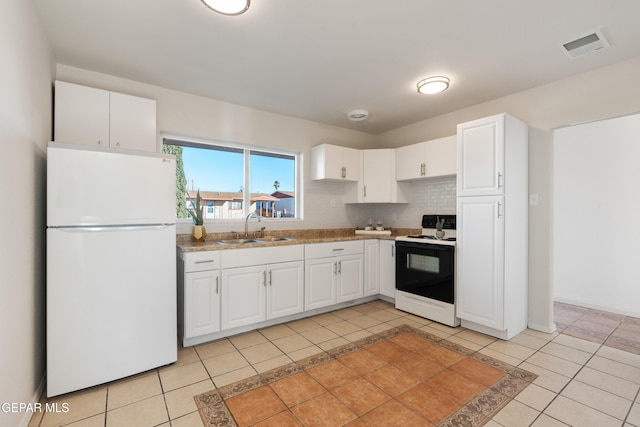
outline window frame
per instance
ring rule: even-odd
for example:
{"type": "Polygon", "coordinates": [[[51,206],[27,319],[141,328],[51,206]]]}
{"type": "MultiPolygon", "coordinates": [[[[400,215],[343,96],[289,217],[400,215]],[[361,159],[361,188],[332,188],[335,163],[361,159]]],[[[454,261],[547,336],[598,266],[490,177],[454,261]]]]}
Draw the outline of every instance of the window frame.
{"type": "MultiPolygon", "coordinates": [[[[208,147],[232,151],[241,151],[243,155],[243,182],[242,219],[232,218],[221,218],[217,219],[205,218],[205,223],[240,222],[250,213],[251,201],[251,190],[250,186],[251,176],[251,170],[250,159],[252,151],[268,155],[293,157],[294,164],[295,217],[261,217],[262,221],[282,223],[288,221],[302,221],[304,217],[303,205],[303,152],[243,143],[203,139],[204,138],[189,137],[161,132],[162,145],[175,145],[203,149],[208,147]]],[[[176,218],[176,223],[192,223],[192,218],[176,218]]]]}

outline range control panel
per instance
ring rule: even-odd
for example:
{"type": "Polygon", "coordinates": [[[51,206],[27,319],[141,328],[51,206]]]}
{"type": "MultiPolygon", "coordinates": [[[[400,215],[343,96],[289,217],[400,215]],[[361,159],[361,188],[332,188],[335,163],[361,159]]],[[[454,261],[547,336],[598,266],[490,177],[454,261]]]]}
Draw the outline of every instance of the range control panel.
{"type": "Polygon", "coordinates": [[[444,219],[443,229],[456,230],[456,215],[423,215],[422,222],[422,228],[428,228],[432,229],[436,228],[436,222],[440,219],[444,219]]]}

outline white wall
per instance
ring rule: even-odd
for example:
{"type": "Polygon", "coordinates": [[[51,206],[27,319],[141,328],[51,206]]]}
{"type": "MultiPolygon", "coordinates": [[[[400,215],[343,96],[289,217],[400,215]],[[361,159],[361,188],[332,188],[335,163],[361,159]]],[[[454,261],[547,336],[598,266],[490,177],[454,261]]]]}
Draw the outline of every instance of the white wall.
{"type": "Polygon", "coordinates": [[[640,190],[640,169],[637,164],[640,157],[640,114],[557,129],[554,134],[554,161],[553,242],[554,252],[553,275],[555,299],[560,301],[640,317],[640,271],[637,266],[640,255],[640,190]]]}
{"type": "MultiPolygon", "coordinates": [[[[2,343],[0,347],[0,403],[17,402],[28,403],[38,400],[45,368],[45,269],[45,167],[46,143],[50,139],[51,121],[51,87],[53,67],[49,48],[32,2],[23,0],[3,0],[0,16],[0,56],[2,60],[0,86],[0,144],[2,151],[0,158],[0,194],[3,200],[0,215],[0,322],[2,326],[2,343]]],[[[26,426],[31,413],[0,412],[0,426],[26,426]]]]}
{"type": "Polygon", "coordinates": [[[454,134],[458,123],[504,112],[511,114],[530,125],[529,140],[529,192],[539,194],[539,205],[529,207],[529,326],[544,330],[554,330],[552,306],[553,291],[551,277],[552,249],[551,198],[553,186],[552,179],[552,130],[559,126],[640,112],[640,87],[637,77],[640,73],[640,57],[631,60],[518,93],[388,132],[377,137],[377,142],[379,146],[395,147],[454,134]]]}
{"type": "MultiPolygon", "coordinates": [[[[264,220],[262,224],[271,229],[321,228],[326,227],[350,227],[368,218],[366,207],[344,206],[344,184],[310,181],[310,148],[321,143],[329,143],[357,148],[368,148],[373,144],[374,136],[369,134],[272,113],[132,81],[59,64],[57,68],[57,79],[113,91],[157,99],[157,120],[159,131],[217,141],[243,143],[302,152],[304,157],[304,221],[278,220],[264,220]],[[336,201],[336,208],[330,208],[332,199],[336,201]]],[[[226,222],[207,226],[208,231],[229,231],[238,228],[238,223],[226,222]]],[[[187,223],[178,229],[179,233],[190,233],[191,226],[187,223]]],[[[157,139],[161,144],[160,134],[157,139]]]]}

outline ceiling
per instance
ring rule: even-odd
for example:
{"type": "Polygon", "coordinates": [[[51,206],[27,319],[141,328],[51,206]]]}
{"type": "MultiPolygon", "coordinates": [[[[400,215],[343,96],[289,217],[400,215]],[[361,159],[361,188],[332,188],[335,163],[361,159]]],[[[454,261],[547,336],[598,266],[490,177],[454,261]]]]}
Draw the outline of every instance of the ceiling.
{"type": "Polygon", "coordinates": [[[453,0],[253,0],[247,13],[239,16],[226,16],[210,11],[198,0],[34,0],[54,52],[56,62],[255,108],[375,134],[383,132],[640,55],[640,3],[636,0],[453,0]],[[612,46],[571,60],[559,45],[600,27],[612,46]],[[416,90],[417,81],[433,75],[446,75],[452,80],[449,90],[437,95],[419,95],[416,90]],[[350,122],[345,113],[356,108],[369,110],[368,121],[350,122]]]}

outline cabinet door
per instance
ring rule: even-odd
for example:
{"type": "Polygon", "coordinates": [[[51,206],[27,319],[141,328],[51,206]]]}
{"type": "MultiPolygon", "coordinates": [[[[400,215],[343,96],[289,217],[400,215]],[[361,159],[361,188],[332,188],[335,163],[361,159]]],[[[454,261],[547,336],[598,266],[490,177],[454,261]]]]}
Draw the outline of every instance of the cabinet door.
{"type": "Polygon", "coordinates": [[[396,151],[396,180],[398,181],[413,180],[423,178],[425,175],[425,143],[419,143],[395,149],[396,151]]]}
{"type": "Polygon", "coordinates": [[[109,146],[109,92],[107,91],[60,81],[55,83],[55,108],[54,141],[61,142],[90,145],[109,146]]]}
{"type": "Polygon", "coordinates": [[[456,247],[457,261],[457,317],[498,330],[504,330],[504,196],[488,196],[486,197],[469,197],[457,198],[457,243],[456,247]]]}
{"type": "Polygon", "coordinates": [[[111,92],[110,95],[110,147],[124,148],[134,150],[156,152],[156,101],[149,99],[111,92]]]}
{"type": "Polygon", "coordinates": [[[504,187],[504,115],[498,115],[458,125],[457,140],[458,162],[458,172],[457,181],[458,185],[457,196],[494,195],[503,195],[504,187]]]}
{"type": "Polygon", "coordinates": [[[302,312],[304,309],[304,261],[270,264],[267,269],[267,280],[268,282],[266,300],[266,318],[271,319],[302,312]]]}
{"type": "Polygon", "coordinates": [[[360,151],[356,149],[341,147],[342,155],[342,165],[340,169],[340,173],[342,178],[342,167],[344,167],[344,180],[349,181],[358,181],[360,178],[360,160],[360,151]]]}
{"type": "Polygon", "coordinates": [[[222,329],[228,329],[260,322],[266,319],[265,311],[266,309],[266,270],[265,266],[248,267],[225,269],[222,270],[222,282],[221,299],[222,303],[221,312],[222,316],[221,321],[221,325],[222,329]]]}
{"type": "Polygon", "coordinates": [[[337,277],[338,281],[337,286],[337,302],[341,302],[348,301],[363,297],[364,280],[363,275],[363,255],[354,255],[350,256],[337,257],[337,277]]]}
{"type": "Polygon", "coordinates": [[[395,151],[392,149],[376,149],[372,150],[362,150],[363,166],[363,196],[362,201],[366,203],[382,203],[395,201],[395,197],[394,186],[396,185],[394,169],[395,169],[395,151]]]}
{"type": "Polygon", "coordinates": [[[359,180],[360,176],[360,157],[359,150],[328,144],[322,144],[312,148],[312,179],[317,180],[351,181],[355,182],[359,180]]]}
{"type": "Polygon", "coordinates": [[[395,241],[391,240],[380,240],[379,270],[380,294],[394,298],[395,298],[395,272],[396,268],[395,241]]]}
{"type": "Polygon", "coordinates": [[[430,141],[425,143],[425,177],[434,177],[455,175],[457,166],[457,139],[455,135],[430,141]]]}
{"type": "Polygon", "coordinates": [[[309,310],[326,306],[331,305],[336,303],[336,287],[337,263],[335,257],[330,258],[312,259],[305,261],[305,310],[309,310]]]}
{"type": "Polygon", "coordinates": [[[380,294],[379,285],[379,276],[378,272],[379,262],[379,244],[378,240],[366,240],[364,243],[364,296],[375,295],[380,294]]]}
{"type": "Polygon", "coordinates": [[[343,147],[326,144],[324,147],[324,162],[320,166],[324,171],[324,178],[336,180],[341,180],[346,179],[346,168],[343,172],[344,163],[343,162],[343,147]]]}
{"type": "Polygon", "coordinates": [[[191,338],[220,331],[220,279],[218,270],[211,270],[189,273],[185,273],[184,294],[184,338],[191,338]]]}

